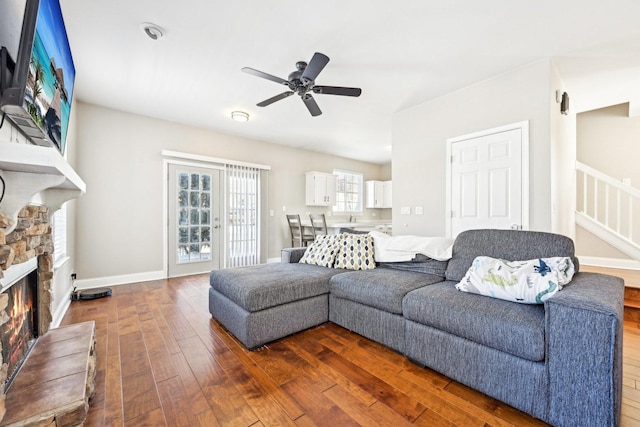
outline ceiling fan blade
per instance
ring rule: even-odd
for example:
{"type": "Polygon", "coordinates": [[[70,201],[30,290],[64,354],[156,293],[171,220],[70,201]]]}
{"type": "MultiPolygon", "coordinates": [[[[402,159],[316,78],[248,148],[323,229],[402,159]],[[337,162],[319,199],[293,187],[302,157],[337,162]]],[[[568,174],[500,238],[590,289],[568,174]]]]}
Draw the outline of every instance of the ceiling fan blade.
{"type": "Polygon", "coordinates": [[[301,97],[312,116],[317,116],[322,114],[322,113],[314,98],[309,94],[306,94],[301,97]]]}
{"type": "Polygon", "coordinates": [[[246,73],[259,77],[276,82],[281,84],[288,85],[289,83],[288,81],[273,75],[248,67],[243,67],[241,70],[246,73]]]}
{"type": "Polygon", "coordinates": [[[290,96],[294,94],[295,93],[291,91],[287,91],[268,99],[261,102],[257,104],[257,106],[262,107],[268,106],[269,105],[275,102],[290,96]]]}
{"type": "Polygon", "coordinates": [[[314,93],[321,94],[326,94],[347,96],[358,97],[362,92],[360,88],[345,87],[323,86],[314,86],[312,90],[314,93]]]}
{"type": "Polygon", "coordinates": [[[329,57],[321,53],[315,52],[311,60],[305,69],[301,77],[304,80],[314,81],[327,64],[329,61],[329,57]]]}

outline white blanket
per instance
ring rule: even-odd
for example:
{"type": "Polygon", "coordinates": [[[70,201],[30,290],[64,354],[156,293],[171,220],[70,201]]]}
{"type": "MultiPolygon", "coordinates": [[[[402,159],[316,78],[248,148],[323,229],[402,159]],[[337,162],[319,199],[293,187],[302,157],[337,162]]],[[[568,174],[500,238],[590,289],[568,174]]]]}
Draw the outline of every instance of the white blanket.
{"type": "Polygon", "coordinates": [[[414,258],[417,254],[422,254],[436,260],[444,261],[449,260],[452,256],[452,251],[453,239],[444,237],[425,237],[408,235],[398,236],[392,236],[372,230],[369,234],[373,237],[374,241],[375,262],[398,262],[409,261],[414,258]]]}

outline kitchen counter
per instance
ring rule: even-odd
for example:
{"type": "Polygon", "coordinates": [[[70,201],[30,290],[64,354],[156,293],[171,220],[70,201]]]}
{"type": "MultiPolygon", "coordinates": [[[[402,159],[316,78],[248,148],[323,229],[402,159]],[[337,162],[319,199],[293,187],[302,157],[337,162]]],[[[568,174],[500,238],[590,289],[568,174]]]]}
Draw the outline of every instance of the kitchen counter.
{"type": "MultiPolygon", "coordinates": [[[[386,233],[391,234],[392,230],[392,226],[391,222],[386,220],[382,221],[377,221],[348,222],[327,222],[328,234],[338,234],[341,228],[350,228],[359,231],[370,231],[374,230],[386,233]]],[[[311,221],[302,221],[302,226],[311,229],[311,221]]]]}

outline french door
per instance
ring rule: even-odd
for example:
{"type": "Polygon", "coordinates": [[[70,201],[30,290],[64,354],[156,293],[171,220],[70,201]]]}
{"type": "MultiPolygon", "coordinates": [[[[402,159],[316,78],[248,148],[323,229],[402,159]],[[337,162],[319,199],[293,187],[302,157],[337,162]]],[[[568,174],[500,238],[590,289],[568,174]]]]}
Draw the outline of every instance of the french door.
{"type": "Polygon", "coordinates": [[[168,207],[168,276],[173,277],[208,272],[215,269],[219,269],[223,258],[223,248],[222,244],[224,240],[222,215],[223,209],[223,198],[221,170],[173,164],[169,164],[168,207]]]}

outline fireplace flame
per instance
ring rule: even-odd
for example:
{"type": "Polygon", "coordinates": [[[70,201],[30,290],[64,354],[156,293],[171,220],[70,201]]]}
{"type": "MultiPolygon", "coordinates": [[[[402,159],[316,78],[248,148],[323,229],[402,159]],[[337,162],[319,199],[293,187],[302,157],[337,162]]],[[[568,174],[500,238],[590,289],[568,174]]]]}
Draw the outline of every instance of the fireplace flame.
{"type": "Polygon", "coordinates": [[[33,315],[34,309],[34,296],[35,290],[29,291],[29,284],[26,278],[14,284],[8,291],[10,294],[9,300],[10,304],[5,310],[9,318],[8,322],[0,327],[2,343],[3,363],[8,364],[8,373],[10,376],[27,354],[30,347],[30,343],[35,339],[36,335],[33,315]]]}

